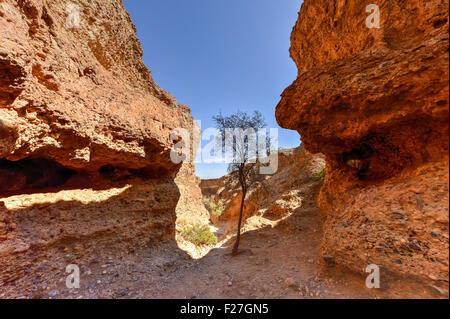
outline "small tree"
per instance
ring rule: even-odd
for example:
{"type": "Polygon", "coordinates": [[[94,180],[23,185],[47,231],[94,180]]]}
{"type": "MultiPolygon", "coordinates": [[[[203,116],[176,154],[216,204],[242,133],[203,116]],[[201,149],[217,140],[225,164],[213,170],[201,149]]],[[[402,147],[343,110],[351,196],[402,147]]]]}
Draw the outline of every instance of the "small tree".
{"type": "MultiPolygon", "coordinates": [[[[229,116],[223,116],[221,113],[213,118],[217,128],[221,134],[222,138],[220,142],[223,150],[228,154],[232,156],[232,161],[229,162],[228,171],[231,175],[237,178],[241,187],[242,197],[241,201],[236,241],[232,250],[233,255],[237,255],[240,242],[241,230],[243,215],[244,204],[247,193],[256,179],[258,160],[260,149],[257,145],[263,144],[265,153],[270,142],[266,136],[262,137],[258,134],[258,130],[266,127],[265,121],[261,113],[256,110],[252,116],[244,112],[239,111],[229,116]]],[[[265,156],[265,154],[260,155],[265,156]]]]}

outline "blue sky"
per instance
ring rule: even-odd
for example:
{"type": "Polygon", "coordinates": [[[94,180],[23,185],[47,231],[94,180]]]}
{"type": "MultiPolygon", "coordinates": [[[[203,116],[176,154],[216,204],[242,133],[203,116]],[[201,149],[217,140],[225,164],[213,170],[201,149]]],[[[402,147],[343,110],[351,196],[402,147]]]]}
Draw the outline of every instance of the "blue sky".
{"type": "MultiPolygon", "coordinates": [[[[150,69],[155,80],[159,86],[169,92],[182,104],[188,105],[195,120],[201,120],[203,130],[213,126],[212,117],[221,110],[225,116],[238,110],[252,112],[257,109],[263,114],[269,127],[278,127],[275,118],[275,108],[280,99],[281,92],[296,79],[297,68],[289,56],[290,37],[302,0],[147,0],[123,0],[125,6],[134,21],[144,52],[144,61],[150,69]]],[[[202,178],[215,178],[226,174],[226,164],[202,164],[196,163],[196,174],[202,178]]],[[[281,148],[290,148],[300,145],[300,138],[297,132],[279,128],[279,144],[281,148]]]]}

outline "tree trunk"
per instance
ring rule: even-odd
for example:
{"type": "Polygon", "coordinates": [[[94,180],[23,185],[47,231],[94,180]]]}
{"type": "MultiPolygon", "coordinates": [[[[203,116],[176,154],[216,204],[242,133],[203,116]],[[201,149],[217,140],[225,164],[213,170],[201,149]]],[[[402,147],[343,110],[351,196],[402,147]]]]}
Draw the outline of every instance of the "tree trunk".
{"type": "Polygon", "coordinates": [[[245,189],[243,189],[242,194],[242,198],[240,208],[239,220],[238,225],[237,236],[236,241],[233,248],[232,253],[234,255],[236,255],[238,253],[239,243],[240,245],[241,228],[243,216],[244,203],[245,201],[246,193],[245,189]]]}

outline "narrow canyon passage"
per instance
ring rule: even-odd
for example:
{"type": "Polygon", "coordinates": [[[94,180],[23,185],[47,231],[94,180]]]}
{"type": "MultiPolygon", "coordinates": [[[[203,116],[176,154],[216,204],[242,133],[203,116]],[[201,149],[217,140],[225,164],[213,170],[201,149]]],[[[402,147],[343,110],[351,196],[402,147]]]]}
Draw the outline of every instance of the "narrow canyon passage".
{"type": "Polygon", "coordinates": [[[176,298],[367,298],[407,298],[430,297],[430,292],[420,286],[403,285],[397,280],[390,282],[381,290],[370,290],[365,287],[365,278],[347,271],[330,268],[324,275],[319,264],[320,256],[320,242],[322,236],[317,207],[305,207],[276,227],[267,227],[245,233],[242,238],[242,253],[236,257],[231,257],[232,241],[221,248],[215,249],[201,259],[193,260],[177,247],[175,243],[160,244],[129,254],[119,254],[112,250],[106,250],[82,269],[81,286],[79,290],[69,290],[65,285],[65,273],[55,276],[45,284],[46,289],[34,291],[31,295],[20,295],[16,286],[4,287],[3,296],[22,298],[176,298]]]}
{"type": "MultiPolygon", "coordinates": [[[[334,298],[377,297],[375,293],[365,288],[365,278],[346,274],[335,275],[330,279],[324,279],[320,274],[320,254],[321,228],[317,207],[312,203],[300,208],[292,215],[274,227],[263,223],[268,221],[263,218],[252,220],[254,230],[246,232],[242,238],[242,253],[236,257],[231,256],[232,239],[225,243],[223,247],[214,249],[201,259],[194,260],[178,248],[174,242],[147,247],[133,253],[119,254],[115,251],[105,248],[101,255],[95,256],[81,269],[81,288],[77,290],[69,290],[65,285],[66,274],[62,272],[40,283],[39,288],[22,296],[17,282],[7,285],[0,296],[36,298],[42,297],[55,298],[238,298],[314,298],[325,297],[334,298]]],[[[23,287],[22,294],[29,290],[23,287]]]]}
{"type": "MultiPolygon", "coordinates": [[[[96,198],[98,202],[85,207],[79,203],[77,220],[92,220],[95,214],[104,214],[113,207],[124,201],[128,206],[126,215],[113,214],[106,219],[104,225],[91,225],[83,229],[79,224],[75,230],[77,234],[85,234],[84,247],[71,246],[77,239],[62,236],[47,228],[29,230],[29,234],[47,233],[58,240],[49,240],[49,245],[56,245],[53,256],[35,255],[35,262],[28,266],[33,272],[24,271],[5,278],[0,297],[15,298],[253,298],[409,298],[440,296],[423,285],[402,282],[401,278],[384,276],[381,290],[366,288],[366,277],[325,262],[321,252],[322,228],[317,200],[322,181],[310,175],[324,164],[321,155],[311,155],[300,149],[280,151],[280,169],[278,173],[261,181],[249,198],[250,205],[246,206],[246,217],[240,255],[232,257],[231,253],[236,225],[234,187],[222,189],[220,183],[228,183],[226,175],[223,181],[205,182],[204,194],[208,196],[216,192],[223,199],[228,199],[225,211],[214,224],[217,236],[222,242],[199,259],[192,258],[198,251],[172,238],[163,242],[159,237],[150,241],[146,247],[134,246],[136,242],[145,241],[144,237],[126,238],[125,233],[129,231],[132,237],[147,232],[155,236],[158,231],[162,234],[170,231],[152,228],[135,228],[134,223],[142,224],[142,195],[152,190],[148,184],[120,187],[100,191],[74,190],[59,192],[51,211],[58,211],[63,215],[57,218],[66,222],[59,225],[68,231],[76,224],[63,213],[68,206],[63,201],[72,196],[87,200],[96,198]],[[64,265],[70,263],[79,264],[81,273],[80,289],[68,289],[66,285],[67,275],[64,271],[64,265]],[[105,237],[102,231],[115,232],[114,237],[105,237]],[[117,220],[117,225],[105,223],[110,219],[117,220]],[[285,175],[298,176],[286,182],[285,175]],[[269,190],[264,184],[278,185],[269,190]]],[[[28,200],[49,199],[50,194],[32,194],[25,196],[12,196],[4,199],[8,206],[23,204],[28,200]]],[[[43,225],[56,216],[48,215],[49,204],[42,203],[36,211],[43,225]]],[[[178,185],[181,195],[178,204],[185,214],[189,207],[184,201],[187,189],[193,185],[178,185]]],[[[36,228],[36,222],[31,223],[24,215],[20,231],[25,232],[28,224],[36,228]]],[[[22,254],[30,250],[33,257],[33,247],[22,246],[22,254]]],[[[16,260],[15,270],[22,269],[16,260]]]]}
{"type": "MultiPolygon", "coordinates": [[[[0,298],[449,298],[449,23],[448,0],[378,0],[374,14],[378,16],[378,28],[368,23],[368,6],[359,0],[292,0],[296,26],[271,34],[259,28],[260,24],[273,27],[288,22],[287,13],[277,12],[278,19],[259,18],[260,1],[244,1],[250,15],[227,3],[227,10],[199,10],[191,3],[179,2],[206,16],[211,26],[186,27],[186,16],[195,25],[200,21],[182,11],[167,11],[176,23],[155,10],[162,25],[157,27],[142,7],[144,2],[134,1],[135,13],[144,13],[140,25],[135,25],[122,0],[75,0],[70,4],[57,0],[0,0],[0,298]],[[216,180],[200,180],[201,168],[211,164],[207,159],[197,165],[196,156],[209,148],[197,149],[202,127],[194,117],[199,115],[206,126],[220,126],[217,114],[222,106],[230,112],[241,103],[262,110],[268,122],[257,126],[291,136],[296,141],[281,149],[278,145],[269,151],[278,157],[278,170],[272,175],[257,174],[249,190],[230,173],[216,180]],[[381,289],[369,289],[366,284],[368,265],[381,269],[381,289]],[[165,65],[169,73],[151,67],[182,103],[157,85],[146,64],[165,65]],[[231,251],[241,216],[244,220],[240,254],[232,258],[231,251]],[[71,265],[80,270],[80,288],[69,287],[67,270],[71,265]],[[286,47],[279,67],[274,59],[282,50],[282,33],[290,47],[290,61],[286,47]],[[145,61],[139,33],[145,47],[162,58],[145,61]],[[294,67],[291,80],[282,65],[289,62],[294,67]],[[230,23],[238,11],[244,24],[230,23]],[[186,156],[184,161],[174,161],[174,154],[186,156]],[[262,48],[251,44],[256,39],[261,40],[262,48]],[[158,38],[175,49],[153,41],[158,38]]],[[[147,1],[161,6],[168,1],[147,1]]],[[[239,173],[250,166],[240,165],[239,173]]]]}

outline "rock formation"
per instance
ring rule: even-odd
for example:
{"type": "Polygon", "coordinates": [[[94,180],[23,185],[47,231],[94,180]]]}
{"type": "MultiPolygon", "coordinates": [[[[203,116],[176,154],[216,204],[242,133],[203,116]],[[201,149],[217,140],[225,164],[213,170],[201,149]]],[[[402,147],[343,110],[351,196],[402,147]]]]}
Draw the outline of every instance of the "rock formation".
{"type": "Polygon", "coordinates": [[[151,167],[162,172],[175,171],[175,165],[167,160],[171,143],[168,132],[173,128],[184,127],[189,117],[189,108],[177,104],[175,99],[156,85],[141,58],[142,52],[133,23],[123,7],[121,1],[96,1],[79,3],[79,27],[71,25],[68,20],[67,3],[63,1],[22,0],[18,1],[2,1],[0,8],[1,37],[0,68],[2,72],[1,89],[1,157],[11,161],[39,157],[55,161],[66,168],[94,173],[106,165],[138,170],[151,167]]]}
{"type": "Polygon", "coordinates": [[[385,279],[390,274],[422,282],[444,292],[448,290],[449,263],[448,227],[449,175],[448,169],[449,133],[449,79],[448,0],[418,1],[380,0],[373,3],[380,7],[380,28],[368,28],[366,20],[370,13],[366,12],[366,3],[355,0],[305,0],[292,33],[291,55],[299,68],[298,77],[292,85],[285,90],[275,113],[280,126],[298,131],[307,150],[326,154],[327,175],[319,200],[324,222],[323,253],[337,263],[359,272],[364,272],[367,264],[378,264],[385,279]]]}
{"type": "Polygon", "coordinates": [[[185,207],[177,201],[181,197],[191,197],[190,192],[196,193],[202,209],[198,180],[191,178],[190,187],[184,187],[183,181],[187,175],[195,176],[192,164],[174,164],[170,158],[170,150],[174,142],[170,133],[175,128],[193,129],[189,107],[178,104],[174,98],[156,85],[142,59],[142,50],[136,35],[136,29],[120,0],[105,1],[1,0],[0,8],[0,285],[23,284],[28,289],[42,289],[46,278],[56,278],[68,264],[86,265],[100,259],[103,254],[136,250],[164,239],[175,239],[176,210],[183,213],[185,207]]]}
{"type": "MultiPolygon", "coordinates": [[[[278,171],[272,175],[264,175],[256,174],[257,178],[246,197],[243,216],[248,222],[244,229],[252,226],[253,222],[273,224],[272,222],[278,223],[284,219],[293,215],[298,209],[310,206],[316,206],[317,196],[322,181],[314,176],[325,168],[325,163],[322,154],[311,155],[301,146],[294,149],[282,150],[278,151],[278,171]],[[262,217],[251,220],[252,216],[262,217]]],[[[240,204],[242,196],[239,183],[233,172],[219,179],[209,180],[202,180],[201,187],[204,197],[217,203],[223,202],[224,209],[220,216],[211,215],[212,222],[221,229],[222,236],[236,232],[240,209],[240,204]]],[[[257,225],[259,229],[262,225],[257,225]]]]}

